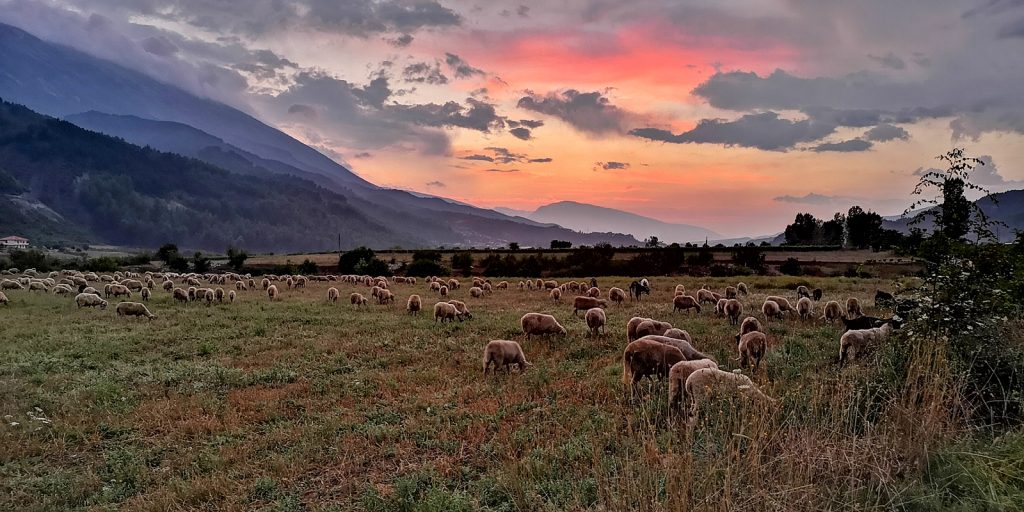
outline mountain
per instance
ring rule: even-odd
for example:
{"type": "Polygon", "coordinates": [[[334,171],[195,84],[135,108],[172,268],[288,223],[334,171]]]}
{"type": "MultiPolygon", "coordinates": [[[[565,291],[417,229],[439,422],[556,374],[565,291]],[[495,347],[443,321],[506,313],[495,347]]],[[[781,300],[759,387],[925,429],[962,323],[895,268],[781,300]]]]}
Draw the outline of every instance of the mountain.
{"type": "Polygon", "coordinates": [[[578,231],[588,232],[599,228],[628,234],[640,240],[655,236],[662,242],[668,243],[703,242],[707,239],[721,238],[718,234],[708,229],[693,225],[668,223],[620,210],[571,201],[563,201],[539,207],[534,212],[528,212],[504,208],[494,209],[507,215],[516,215],[536,222],[554,224],[578,231]]]}
{"type": "Polygon", "coordinates": [[[82,129],[68,122],[37,114],[22,106],[0,101],[0,214],[0,227],[6,232],[11,231],[39,241],[98,241],[120,245],[154,247],[171,240],[185,247],[222,250],[232,244],[258,251],[273,251],[283,247],[295,251],[314,251],[334,247],[339,234],[350,245],[388,247],[408,240],[355,210],[342,195],[296,177],[268,174],[241,176],[194,159],[135,146],[119,139],[82,129]]]}
{"type": "Polygon", "coordinates": [[[62,117],[93,130],[122,138],[127,142],[193,158],[246,177],[284,174],[308,180],[345,198],[350,210],[359,216],[347,220],[373,219],[398,246],[501,246],[513,241],[525,245],[546,245],[553,239],[569,240],[576,244],[610,243],[614,245],[636,245],[634,237],[613,233],[580,233],[554,226],[547,226],[449,200],[375,186],[310,147],[232,107],[194,95],[108,61],[89,56],[71,48],[45,42],[17,28],[0,23],[0,96],[45,114],[62,117]]]}
{"type": "MultiPolygon", "coordinates": [[[[975,202],[991,220],[1003,223],[1007,226],[1000,226],[993,229],[1000,242],[1010,242],[1016,239],[1016,231],[1024,231],[1024,190],[1012,190],[985,196],[975,202]]],[[[885,218],[882,226],[887,229],[894,229],[905,234],[910,232],[911,227],[920,228],[927,232],[935,227],[930,217],[918,225],[910,225],[913,214],[905,217],[885,218]]]]}

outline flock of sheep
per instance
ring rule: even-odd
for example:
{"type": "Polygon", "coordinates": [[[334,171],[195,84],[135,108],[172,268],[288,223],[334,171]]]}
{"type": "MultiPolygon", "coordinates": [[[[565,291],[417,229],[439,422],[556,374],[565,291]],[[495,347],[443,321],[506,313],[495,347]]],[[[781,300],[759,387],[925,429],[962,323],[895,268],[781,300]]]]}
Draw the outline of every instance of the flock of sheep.
{"type": "MultiPolygon", "coordinates": [[[[370,297],[381,305],[394,304],[396,297],[391,285],[417,285],[417,278],[356,276],[263,276],[258,282],[253,276],[230,273],[196,274],[115,272],[109,275],[67,270],[42,275],[34,270],[9,269],[0,276],[0,305],[10,303],[5,290],[21,290],[71,296],[78,307],[108,308],[107,298],[133,298],[137,292],[143,302],[120,301],[115,308],[118,316],[156,318],[145,305],[155,290],[163,289],[179,303],[235,303],[237,292],[262,290],[271,302],[281,299],[281,287],[304,289],[309,281],[338,282],[368,288],[370,297]]],[[[698,404],[711,393],[732,393],[773,402],[745,374],[721,369],[712,357],[697,350],[689,333],[667,322],[635,316],[627,322],[627,344],[622,354],[623,382],[635,396],[637,383],[644,378],[668,378],[670,411],[681,411],[684,402],[689,403],[689,417],[694,419],[698,404]]],[[[823,290],[797,287],[795,307],[785,296],[767,296],[760,309],[765,322],[781,321],[791,314],[804,320],[817,319],[832,323],[840,319],[846,328],[839,341],[840,364],[887,338],[899,324],[899,317],[884,319],[864,315],[858,298],[847,299],[845,312],[838,301],[826,301],[819,318],[814,313],[815,303],[823,299],[823,290]]],[[[753,315],[741,319],[745,310],[739,298],[749,294],[747,284],[739,283],[718,293],[704,286],[691,296],[681,284],[674,288],[673,311],[701,313],[705,305],[713,306],[715,314],[740,328],[735,337],[737,358],[741,368],[758,369],[768,349],[768,337],[761,321],[753,315]]],[[[593,278],[589,283],[538,279],[519,281],[515,287],[522,291],[539,290],[558,303],[564,295],[573,294],[572,309],[574,316],[581,312],[592,335],[603,335],[607,318],[605,310],[612,303],[623,304],[628,294],[615,286],[603,293],[593,278]]],[[[446,323],[473,318],[466,302],[449,298],[449,293],[463,285],[457,278],[426,277],[427,289],[441,299],[433,305],[434,322],[446,323]]],[[[483,372],[516,366],[522,372],[530,365],[519,343],[511,340],[492,340],[484,347],[483,372]]],[[[531,312],[522,315],[519,323],[526,338],[568,334],[553,315],[531,312]]],[[[468,296],[475,298],[513,287],[507,280],[494,284],[488,279],[473,276],[468,296]]],[[[640,300],[643,293],[651,293],[647,278],[630,284],[630,300],[640,300]]],[[[423,308],[423,298],[411,293],[406,302],[406,311],[416,316],[423,308]]],[[[357,309],[368,305],[370,300],[363,293],[352,292],[348,299],[357,309]]],[[[327,288],[327,302],[336,303],[342,298],[337,286],[327,288]]],[[[881,290],[876,296],[876,305],[894,298],[881,290]]]]}

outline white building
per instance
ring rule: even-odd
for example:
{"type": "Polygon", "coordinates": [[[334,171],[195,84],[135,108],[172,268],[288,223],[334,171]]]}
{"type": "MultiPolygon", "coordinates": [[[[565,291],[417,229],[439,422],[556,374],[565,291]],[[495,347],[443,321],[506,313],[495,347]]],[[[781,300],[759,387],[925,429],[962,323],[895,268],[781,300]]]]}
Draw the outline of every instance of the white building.
{"type": "Polygon", "coordinates": [[[29,246],[28,239],[22,237],[16,236],[9,236],[4,238],[0,238],[0,247],[5,248],[23,249],[29,246]]]}

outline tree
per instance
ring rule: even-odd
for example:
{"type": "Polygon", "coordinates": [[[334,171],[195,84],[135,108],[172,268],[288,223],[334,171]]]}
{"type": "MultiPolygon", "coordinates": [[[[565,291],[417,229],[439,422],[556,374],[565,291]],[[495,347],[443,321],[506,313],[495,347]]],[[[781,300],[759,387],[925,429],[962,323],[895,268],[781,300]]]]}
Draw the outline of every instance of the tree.
{"type": "Polygon", "coordinates": [[[236,271],[241,271],[248,256],[244,250],[237,249],[233,247],[227,248],[228,265],[236,271]]]}
{"type": "Polygon", "coordinates": [[[297,270],[300,274],[307,275],[314,275],[319,273],[319,269],[317,265],[309,259],[305,259],[302,264],[300,264],[297,270]]]}
{"type": "Polygon", "coordinates": [[[193,271],[197,273],[205,273],[209,271],[210,267],[210,259],[203,256],[201,252],[197,251],[193,254],[192,261],[193,271]]]}
{"type": "Polygon", "coordinates": [[[657,248],[661,245],[658,236],[651,236],[645,240],[645,247],[650,248],[657,248]]]}
{"type": "Polygon", "coordinates": [[[550,249],[568,249],[572,247],[572,243],[568,241],[552,240],[550,244],[550,249]]]}
{"type": "Polygon", "coordinates": [[[338,271],[340,273],[347,274],[360,273],[355,270],[356,266],[361,262],[368,261],[375,259],[375,254],[373,250],[366,247],[360,247],[350,251],[346,251],[339,256],[338,271]]]}
{"type": "Polygon", "coordinates": [[[517,242],[511,242],[508,244],[509,250],[514,251],[518,251],[520,248],[520,244],[517,242]]]}
{"type": "Polygon", "coordinates": [[[992,230],[994,226],[1002,225],[1001,222],[991,220],[978,204],[967,199],[966,192],[973,191],[990,197],[994,204],[998,202],[989,190],[970,181],[970,173],[978,166],[986,164],[982,159],[966,156],[964,148],[955,148],[937,158],[947,164],[947,170],[931,169],[923,173],[913,191],[913,195],[924,195],[927,190],[933,189],[937,191],[935,197],[918,199],[905,211],[904,215],[924,206],[911,220],[910,225],[917,225],[929,218],[934,220],[937,232],[954,241],[964,239],[969,233],[974,232],[977,240],[998,240],[992,230]]]}
{"type": "Polygon", "coordinates": [[[159,248],[157,252],[157,258],[167,263],[175,256],[179,255],[179,251],[178,247],[174,244],[170,243],[166,243],[159,248]]]}
{"type": "Polygon", "coordinates": [[[880,215],[874,212],[869,211],[865,211],[859,206],[852,206],[848,212],[846,221],[847,240],[849,246],[861,249],[871,247],[881,234],[882,230],[882,219],[880,215]]]}
{"type": "Polygon", "coordinates": [[[818,235],[821,228],[822,222],[809,213],[798,213],[794,222],[786,227],[785,232],[786,245],[812,245],[816,243],[818,239],[818,235]]]}
{"type": "Polygon", "coordinates": [[[452,255],[452,266],[453,270],[458,270],[467,276],[472,273],[473,261],[472,254],[469,252],[459,252],[452,255]]]}
{"type": "Polygon", "coordinates": [[[845,244],[846,222],[846,217],[840,213],[836,213],[832,220],[826,221],[821,225],[821,243],[825,245],[838,246],[842,246],[845,244]]]}

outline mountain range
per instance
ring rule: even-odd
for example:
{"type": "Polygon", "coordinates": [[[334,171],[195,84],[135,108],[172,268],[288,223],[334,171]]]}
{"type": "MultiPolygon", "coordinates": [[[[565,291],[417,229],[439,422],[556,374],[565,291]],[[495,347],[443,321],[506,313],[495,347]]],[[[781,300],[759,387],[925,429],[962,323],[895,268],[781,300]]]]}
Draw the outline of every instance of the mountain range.
{"type": "MultiPolygon", "coordinates": [[[[349,224],[368,222],[381,236],[367,240],[353,235],[361,229],[342,230],[343,248],[365,243],[378,248],[397,246],[501,246],[513,242],[531,246],[545,246],[553,239],[568,240],[578,245],[606,242],[616,245],[635,245],[639,243],[633,236],[610,232],[581,232],[519,218],[441,198],[380,187],[366,181],[342,165],[276,129],[233,107],[197,96],[151,78],[147,75],[60,45],[45,42],[16,27],[0,24],[0,98],[94,131],[123,139],[129,143],[198,160],[210,166],[228,171],[230,179],[244,185],[259,177],[281,183],[301,181],[296,187],[315,185],[332,201],[344,201],[348,209],[337,221],[349,224]]],[[[21,211],[20,219],[46,208],[58,211],[41,196],[36,181],[23,182],[18,199],[7,198],[5,208],[21,211]]],[[[65,235],[40,229],[26,231],[13,223],[13,216],[0,217],[0,229],[55,240],[65,235]]],[[[112,243],[110,234],[78,226],[63,230],[112,243]]],[[[333,240],[317,249],[335,249],[338,232],[305,233],[310,240],[333,240]]],[[[273,250],[298,250],[299,246],[291,242],[273,246],[273,250]]],[[[220,250],[224,247],[203,245],[196,247],[220,250]]]]}
{"type": "Polygon", "coordinates": [[[722,237],[717,233],[702,227],[684,224],[667,223],[659,220],[616,209],[571,201],[562,201],[542,206],[531,212],[506,208],[494,208],[499,212],[539,222],[562,226],[571,229],[585,232],[603,229],[629,234],[640,241],[653,236],[658,238],[660,242],[669,243],[704,242],[722,237]]]}

